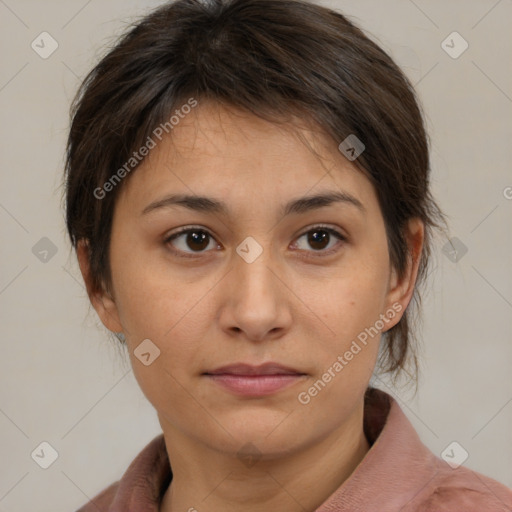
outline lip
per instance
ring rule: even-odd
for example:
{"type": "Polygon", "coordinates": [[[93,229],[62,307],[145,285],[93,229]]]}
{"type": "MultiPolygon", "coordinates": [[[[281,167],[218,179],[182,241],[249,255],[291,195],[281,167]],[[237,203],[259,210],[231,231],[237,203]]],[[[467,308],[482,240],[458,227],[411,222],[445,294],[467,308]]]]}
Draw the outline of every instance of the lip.
{"type": "Polygon", "coordinates": [[[306,374],[295,369],[273,362],[257,365],[252,365],[244,363],[238,363],[224,366],[211,371],[205,372],[203,375],[219,386],[232,393],[240,396],[255,397],[260,397],[274,394],[292,385],[302,379],[306,374]]]}
{"type": "Polygon", "coordinates": [[[204,372],[209,375],[219,375],[224,374],[253,376],[284,375],[295,375],[299,374],[303,375],[303,373],[293,368],[289,367],[273,362],[269,362],[258,365],[253,365],[245,363],[237,363],[223,366],[211,371],[204,372]]]}

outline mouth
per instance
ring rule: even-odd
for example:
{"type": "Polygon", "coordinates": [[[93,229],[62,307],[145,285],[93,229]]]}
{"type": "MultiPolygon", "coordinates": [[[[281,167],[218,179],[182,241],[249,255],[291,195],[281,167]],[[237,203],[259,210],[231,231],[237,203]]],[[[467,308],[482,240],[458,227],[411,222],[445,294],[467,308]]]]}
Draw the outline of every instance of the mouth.
{"type": "Polygon", "coordinates": [[[306,374],[295,369],[276,363],[266,363],[258,366],[242,363],[239,363],[225,366],[203,373],[204,376],[227,391],[239,396],[256,397],[268,396],[276,393],[284,389],[305,378],[306,374]]]}

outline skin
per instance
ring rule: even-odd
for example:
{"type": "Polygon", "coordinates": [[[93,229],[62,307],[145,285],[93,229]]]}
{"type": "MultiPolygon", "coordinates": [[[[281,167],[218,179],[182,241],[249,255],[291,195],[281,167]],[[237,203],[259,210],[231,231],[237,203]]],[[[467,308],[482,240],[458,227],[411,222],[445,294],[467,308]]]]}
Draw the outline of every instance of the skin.
{"type": "Polygon", "coordinates": [[[253,115],[202,101],[148,156],[141,166],[124,182],[115,207],[110,252],[112,275],[110,291],[92,289],[85,245],[80,242],[77,255],[91,301],[106,328],[125,334],[133,369],[142,391],[157,410],[174,476],[161,504],[161,512],[182,510],[223,511],[314,510],[348,478],[370,448],[363,432],[363,397],[376,363],[380,334],[374,337],[308,404],[299,403],[298,394],[308,390],[349,347],[354,339],[394,306],[402,311],[386,322],[383,332],[398,323],[413,294],[424,234],[422,222],[414,218],[408,225],[408,241],[411,255],[406,273],[399,279],[390,264],[384,222],[372,184],[317,128],[303,127],[301,132],[311,147],[306,147],[289,125],[276,126],[253,115]],[[264,398],[237,397],[202,374],[206,371],[237,362],[259,364],[272,360],[306,374],[289,387],[264,398]],[[363,204],[364,212],[351,203],[339,202],[303,213],[282,216],[281,206],[289,200],[323,191],[346,192],[363,204]],[[141,213],[149,204],[176,193],[209,196],[226,202],[229,214],[195,211],[176,205],[141,213]],[[185,226],[199,227],[212,235],[202,246],[187,244],[187,234],[167,243],[167,237],[185,226]],[[254,262],[248,264],[235,250],[248,235],[254,238],[264,251],[254,262]],[[161,350],[160,356],[146,367],[133,353],[143,339],[149,339],[161,350]],[[322,243],[309,244],[307,234],[320,223],[336,230],[347,239],[341,242],[333,234],[322,243]],[[236,454],[249,442],[259,453],[253,465],[236,454]],[[181,257],[171,251],[176,250],[194,257],[181,257]]]}

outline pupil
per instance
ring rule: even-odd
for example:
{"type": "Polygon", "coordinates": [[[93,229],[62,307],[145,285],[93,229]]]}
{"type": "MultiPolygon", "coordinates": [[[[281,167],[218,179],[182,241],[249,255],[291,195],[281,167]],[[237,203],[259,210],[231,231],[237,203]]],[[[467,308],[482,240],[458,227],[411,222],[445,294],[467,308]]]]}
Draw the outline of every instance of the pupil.
{"type": "Polygon", "coordinates": [[[204,231],[195,231],[189,233],[187,239],[187,244],[191,241],[193,242],[191,247],[190,244],[189,245],[190,248],[194,249],[198,249],[200,250],[205,248],[208,246],[207,235],[204,231]],[[195,248],[192,246],[196,244],[195,248]]]}
{"type": "Polygon", "coordinates": [[[308,238],[308,242],[314,249],[318,249],[319,250],[324,248],[327,244],[322,242],[328,241],[329,234],[327,231],[323,230],[318,230],[316,231],[312,231],[309,237],[308,238]],[[319,243],[320,243],[320,247],[315,246],[319,243]]]}
{"type": "MultiPolygon", "coordinates": [[[[329,233],[324,230],[311,231],[308,237],[308,243],[315,249],[320,250],[324,248],[328,243],[329,233]]],[[[195,248],[190,246],[196,245],[195,249],[201,250],[206,248],[208,245],[208,235],[203,231],[195,231],[189,233],[187,239],[187,243],[191,249],[195,248]]]]}

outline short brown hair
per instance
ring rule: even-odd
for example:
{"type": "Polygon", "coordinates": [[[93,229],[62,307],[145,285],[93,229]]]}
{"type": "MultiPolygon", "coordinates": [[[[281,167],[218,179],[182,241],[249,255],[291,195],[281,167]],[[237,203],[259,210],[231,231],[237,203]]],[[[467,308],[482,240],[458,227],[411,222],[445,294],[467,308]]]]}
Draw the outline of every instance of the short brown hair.
{"type": "MultiPolygon", "coordinates": [[[[207,99],[242,109],[268,120],[277,121],[293,114],[312,120],[337,144],[354,134],[366,147],[354,163],[368,176],[375,188],[385,223],[391,263],[400,276],[406,266],[409,253],[403,229],[410,218],[420,218],[425,226],[425,240],[419,268],[418,282],[425,277],[431,249],[432,228],[441,226],[445,218],[430,194],[429,183],[430,166],[427,136],[419,104],[411,84],[390,57],[342,14],[302,0],[178,0],[159,7],[131,28],[85,78],[72,105],[66,164],[66,222],[71,241],[75,249],[80,240],[87,241],[93,287],[110,286],[109,248],[114,206],[122,183],[100,199],[94,191],[105,184],[169,115],[189,98],[207,99]]],[[[384,334],[380,365],[384,371],[399,373],[410,356],[417,368],[411,329],[411,310],[409,306],[399,323],[384,334]]],[[[420,303],[417,288],[413,300],[420,303]]]]}

